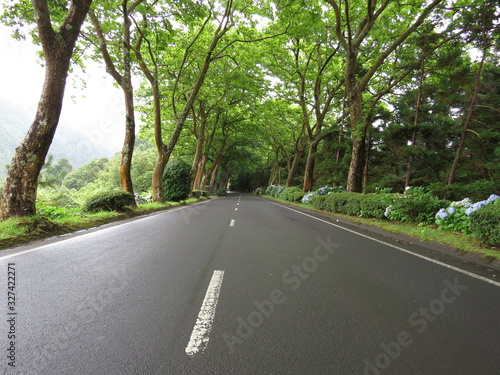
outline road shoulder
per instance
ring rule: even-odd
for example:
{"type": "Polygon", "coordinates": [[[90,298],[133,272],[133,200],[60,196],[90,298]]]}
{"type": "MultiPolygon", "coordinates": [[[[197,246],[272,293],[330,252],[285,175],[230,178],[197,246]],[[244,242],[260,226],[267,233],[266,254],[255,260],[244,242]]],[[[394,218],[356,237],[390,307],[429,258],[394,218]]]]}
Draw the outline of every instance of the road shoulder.
{"type": "Polygon", "coordinates": [[[261,198],[279,205],[293,209],[297,211],[311,215],[316,217],[350,229],[356,229],[375,234],[387,238],[391,239],[399,243],[409,245],[415,245],[427,249],[432,252],[457,258],[466,263],[471,263],[500,272],[500,260],[490,256],[485,256],[484,254],[462,251],[449,245],[428,241],[423,241],[416,237],[400,233],[396,233],[373,226],[357,223],[342,217],[336,216],[335,213],[313,209],[308,209],[291,203],[287,203],[265,197],[259,196],[261,198]]]}

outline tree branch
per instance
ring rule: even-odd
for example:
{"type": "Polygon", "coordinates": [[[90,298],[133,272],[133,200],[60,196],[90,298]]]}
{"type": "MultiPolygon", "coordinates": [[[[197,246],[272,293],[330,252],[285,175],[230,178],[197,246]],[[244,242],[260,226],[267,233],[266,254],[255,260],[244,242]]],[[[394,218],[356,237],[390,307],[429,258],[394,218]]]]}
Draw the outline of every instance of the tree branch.
{"type": "Polygon", "coordinates": [[[444,0],[435,0],[426,7],[416,21],[402,34],[398,38],[378,57],[370,68],[360,81],[359,84],[359,92],[364,91],[370,80],[376,72],[380,66],[384,63],[386,59],[396,48],[400,46],[417,27],[420,26],[427,17],[436,6],[444,0]]]}
{"type": "Polygon", "coordinates": [[[117,70],[112,60],[107,47],[107,43],[104,35],[99,21],[92,9],[89,13],[90,18],[96,32],[96,34],[104,61],[106,66],[106,70],[115,80],[121,86],[123,82],[123,77],[117,70]]]}

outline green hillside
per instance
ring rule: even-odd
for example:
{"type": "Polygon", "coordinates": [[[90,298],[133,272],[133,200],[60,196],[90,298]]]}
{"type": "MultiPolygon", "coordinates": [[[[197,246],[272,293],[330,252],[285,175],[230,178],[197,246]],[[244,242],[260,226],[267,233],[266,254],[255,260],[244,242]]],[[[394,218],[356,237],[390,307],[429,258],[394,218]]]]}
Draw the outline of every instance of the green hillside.
{"type": "MultiPolygon", "coordinates": [[[[0,99],[0,180],[4,178],[7,171],[5,165],[9,164],[16,148],[24,137],[31,124],[32,119],[22,110],[14,105],[0,99]]],[[[99,148],[92,144],[90,140],[85,138],[64,126],[65,125],[60,123],[49,153],[54,155],[54,161],[63,158],[67,158],[72,166],[76,168],[89,162],[95,158],[110,157],[113,153],[108,150],[99,148]]]]}

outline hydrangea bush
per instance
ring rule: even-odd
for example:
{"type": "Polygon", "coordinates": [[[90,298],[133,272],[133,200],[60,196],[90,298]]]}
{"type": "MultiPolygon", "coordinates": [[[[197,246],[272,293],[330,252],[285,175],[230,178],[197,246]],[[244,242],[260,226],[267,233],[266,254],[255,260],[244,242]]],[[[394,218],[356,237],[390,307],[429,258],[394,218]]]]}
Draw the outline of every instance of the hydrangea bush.
{"type": "Polygon", "coordinates": [[[384,215],[390,220],[398,220],[404,222],[424,224],[432,224],[434,221],[435,213],[443,203],[441,200],[421,187],[407,187],[404,194],[393,194],[393,202],[386,209],[384,215]]]}
{"type": "Polygon", "coordinates": [[[306,194],[302,199],[302,203],[309,204],[311,203],[311,199],[315,196],[317,196],[326,195],[332,193],[339,193],[344,191],[344,188],[341,186],[324,186],[317,189],[306,194]]]}
{"type": "Polygon", "coordinates": [[[468,198],[458,201],[452,202],[449,207],[440,209],[435,216],[435,224],[441,229],[456,231],[468,234],[471,233],[471,228],[470,215],[475,212],[480,208],[493,202],[500,198],[500,196],[493,194],[486,200],[484,200],[474,203],[468,198]]]}
{"type": "Polygon", "coordinates": [[[271,185],[267,187],[265,195],[269,195],[277,198],[285,188],[285,187],[278,185],[271,185]]]}

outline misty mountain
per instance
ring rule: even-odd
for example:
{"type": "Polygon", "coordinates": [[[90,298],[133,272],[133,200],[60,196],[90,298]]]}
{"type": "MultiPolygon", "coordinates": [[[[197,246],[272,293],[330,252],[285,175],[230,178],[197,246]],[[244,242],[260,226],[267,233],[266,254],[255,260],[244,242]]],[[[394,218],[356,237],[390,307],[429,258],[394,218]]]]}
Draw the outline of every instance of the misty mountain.
{"type": "MultiPolygon", "coordinates": [[[[95,158],[112,157],[113,153],[109,150],[96,146],[91,139],[71,129],[63,123],[59,123],[49,154],[54,155],[54,163],[63,158],[67,158],[70,164],[75,168],[88,163],[95,158]]],[[[4,178],[7,171],[5,165],[10,164],[16,148],[22,140],[27,132],[31,124],[33,119],[20,108],[1,99],[0,101],[0,180],[4,178]]]]}

